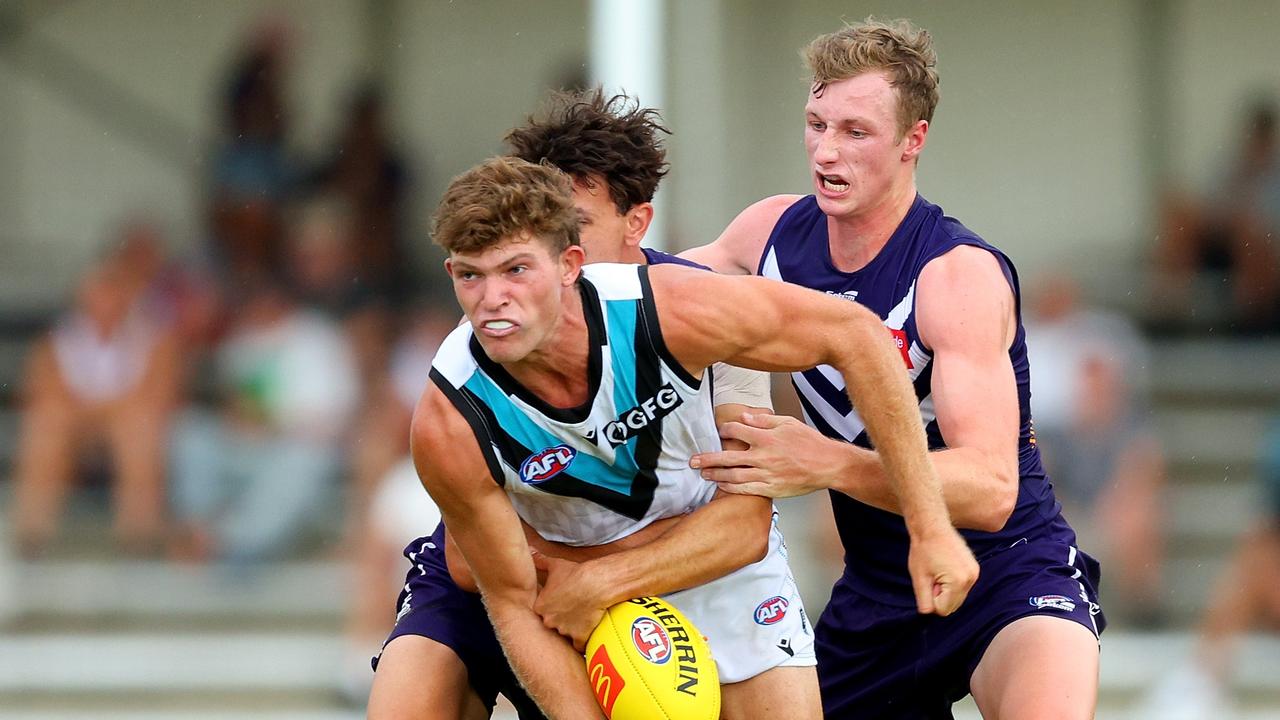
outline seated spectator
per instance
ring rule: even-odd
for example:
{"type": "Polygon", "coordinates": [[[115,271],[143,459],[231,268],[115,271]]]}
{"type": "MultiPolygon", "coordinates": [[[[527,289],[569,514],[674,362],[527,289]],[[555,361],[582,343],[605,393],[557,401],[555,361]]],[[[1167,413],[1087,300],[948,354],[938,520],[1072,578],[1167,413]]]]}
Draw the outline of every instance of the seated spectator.
{"type": "Polygon", "coordinates": [[[163,262],[156,229],[144,223],[132,223],[123,230],[121,243],[85,274],[78,286],[74,307],[57,320],[49,334],[37,342],[29,358],[23,391],[21,428],[16,461],[12,524],[20,552],[29,556],[39,554],[56,533],[64,505],[85,456],[104,450],[112,472],[115,537],[126,552],[146,552],[158,546],[165,526],[164,447],[171,412],[181,386],[178,348],[164,312],[151,299],[149,291],[163,262]]]}
{"type": "Polygon", "coordinates": [[[286,277],[300,305],[323,314],[340,326],[354,348],[362,386],[369,387],[386,366],[392,323],[390,309],[353,270],[365,248],[357,243],[353,215],[346,204],[331,198],[314,198],[297,206],[290,212],[286,242],[286,277]]]}
{"type": "Polygon", "coordinates": [[[1040,280],[1026,324],[1030,361],[1037,377],[1031,393],[1036,436],[1055,490],[1087,550],[1098,555],[1108,569],[1107,615],[1148,625],[1160,621],[1161,577],[1164,549],[1162,494],[1165,484],[1164,453],[1150,422],[1146,399],[1147,352],[1139,331],[1126,317],[1080,307],[1076,284],[1068,277],[1047,277],[1040,280]]]}
{"type": "Polygon", "coordinates": [[[1167,720],[1212,720],[1232,716],[1227,686],[1232,673],[1234,645],[1246,631],[1258,629],[1274,632],[1280,628],[1280,422],[1276,422],[1265,440],[1260,465],[1262,512],[1240,538],[1225,570],[1215,584],[1203,616],[1193,656],[1159,682],[1144,700],[1140,717],[1167,720]]]}
{"type": "Polygon", "coordinates": [[[1161,214],[1159,242],[1155,252],[1158,271],[1154,311],[1162,324],[1185,324],[1190,317],[1195,299],[1192,292],[1196,276],[1207,272],[1229,281],[1228,318],[1237,330],[1273,332],[1280,329],[1280,257],[1273,235],[1280,230],[1280,144],[1277,135],[1277,111],[1271,100],[1255,104],[1246,118],[1237,154],[1215,182],[1214,188],[1201,199],[1175,193],[1166,198],[1161,214]]]}
{"type": "Polygon", "coordinates": [[[228,336],[217,350],[215,361],[219,398],[216,411],[191,410],[176,424],[172,446],[174,512],[183,532],[172,549],[176,556],[197,560],[215,558],[238,563],[251,563],[282,554],[297,538],[309,517],[328,500],[341,463],[340,441],[358,399],[359,387],[351,346],[339,329],[322,315],[298,309],[283,287],[262,280],[247,285],[228,336]]]}

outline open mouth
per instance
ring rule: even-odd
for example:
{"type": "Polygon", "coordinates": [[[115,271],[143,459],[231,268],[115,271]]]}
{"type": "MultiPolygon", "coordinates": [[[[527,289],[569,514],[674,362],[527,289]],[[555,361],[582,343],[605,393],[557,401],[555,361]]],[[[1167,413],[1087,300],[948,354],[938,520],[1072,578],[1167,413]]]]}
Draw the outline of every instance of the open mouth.
{"type": "Polygon", "coordinates": [[[817,174],[820,187],[828,194],[837,195],[842,194],[849,190],[850,184],[838,176],[832,175],[817,174]]]}
{"type": "Polygon", "coordinates": [[[517,328],[516,324],[507,320],[491,320],[480,323],[479,330],[489,337],[501,337],[514,332],[517,328]]]}

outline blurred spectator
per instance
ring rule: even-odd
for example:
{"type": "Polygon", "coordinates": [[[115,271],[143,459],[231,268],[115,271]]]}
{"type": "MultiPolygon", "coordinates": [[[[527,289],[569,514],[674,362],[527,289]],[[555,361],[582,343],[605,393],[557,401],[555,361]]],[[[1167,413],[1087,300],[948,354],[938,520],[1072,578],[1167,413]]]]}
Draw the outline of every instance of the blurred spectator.
{"type": "Polygon", "coordinates": [[[288,155],[286,140],[288,126],[283,85],[284,46],[283,34],[277,27],[262,31],[247,47],[233,69],[223,97],[224,126],[220,143],[213,156],[209,213],[214,255],[226,273],[233,279],[245,278],[270,271],[278,262],[282,207],[293,187],[295,171],[288,155]]]}
{"type": "MultiPolygon", "coordinates": [[[[378,484],[408,453],[409,429],[413,411],[426,385],[431,362],[440,342],[457,324],[456,318],[429,305],[422,305],[391,353],[389,363],[370,386],[356,428],[350,458],[354,482],[348,498],[348,524],[344,546],[360,547],[366,534],[366,510],[378,484]]],[[[406,536],[403,542],[414,539],[406,536]]]]}
{"type": "Polygon", "coordinates": [[[373,87],[364,87],[356,93],[350,105],[346,122],[330,155],[317,169],[313,181],[318,192],[338,198],[348,206],[351,216],[351,231],[359,246],[359,252],[353,256],[349,272],[358,282],[376,294],[398,304],[409,290],[410,257],[406,250],[404,234],[405,211],[404,206],[409,187],[407,165],[398,152],[388,130],[385,105],[382,93],[373,87]]]}
{"type": "Polygon", "coordinates": [[[371,387],[386,366],[392,326],[390,309],[359,276],[355,269],[364,248],[357,244],[353,215],[348,205],[336,199],[318,197],[300,204],[290,213],[286,249],[286,277],[300,304],[321,313],[339,325],[355,350],[358,369],[363,387],[371,387]]]}
{"type": "Polygon", "coordinates": [[[180,381],[178,348],[172,331],[150,292],[164,259],[157,230],[144,222],[132,222],[124,227],[119,245],[88,271],[79,284],[74,305],[35,346],[28,362],[24,389],[22,425],[16,460],[13,526],[21,553],[37,555],[54,535],[72,483],[88,454],[104,449],[112,471],[115,537],[127,551],[147,551],[157,546],[165,526],[164,445],[171,410],[177,399],[180,381]]]}
{"type": "Polygon", "coordinates": [[[1160,620],[1161,576],[1164,548],[1162,495],[1165,483],[1164,452],[1150,423],[1146,397],[1147,350],[1138,329],[1124,317],[1079,306],[1078,289],[1070,277],[1042,277],[1027,322],[1028,346],[1036,380],[1031,391],[1036,437],[1058,496],[1088,549],[1104,559],[1107,575],[1107,614],[1126,614],[1131,621],[1149,624],[1160,620]]]}
{"type": "Polygon", "coordinates": [[[1280,422],[1276,422],[1266,438],[1262,452],[1260,471],[1263,498],[1262,515],[1241,537],[1224,572],[1216,582],[1202,620],[1194,654],[1188,661],[1160,681],[1144,701],[1142,717],[1176,720],[1213,720],[1231,715],[1227,686],[1232,673],[1234,645],[1241,635],[1252,629],[1275,630],[1280,627],[1280,422]]]}
{"type": "Polygon", "coordinates": [[[1256,103],[1245,117],[1237,153],[1217,179],[1212,190],[1201,199],[1174,194],[1164,202],[1156,259],[1159,270],[1155,311],[1163,323],[1185,322],[1192,310],[1194,280],[1204,272],[1230,281],[1229,319],[1244,331],[1275,331],[1280,329],[1280,260],[1273,234],[1280,229],[1280,147],[1275,104],[1269,100],[1256,103]]]}
{"type": "Polygon", "coordinates": [[[218,349],[215,361],[220,396],[216,413],[193,408],[176,425],[172,446],[174,510],[182,530],[173,554],[197,560],[216,557],[236,562],[253,562],[279,554],[295,541],[307,518],[327,500],[341,463],[340,440],[360,393],[352,351],[346,338],[334,324],[319,314],[300,310],[280,285],[261,280],[249,283],[229,334],[218,349]]]}

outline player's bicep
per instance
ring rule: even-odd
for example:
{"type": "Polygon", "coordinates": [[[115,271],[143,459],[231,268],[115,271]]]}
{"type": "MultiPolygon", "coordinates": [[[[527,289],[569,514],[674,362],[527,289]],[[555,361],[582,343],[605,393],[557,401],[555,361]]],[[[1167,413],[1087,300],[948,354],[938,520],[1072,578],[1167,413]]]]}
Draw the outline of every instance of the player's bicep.
{"type": "Polygon", "coordinates": [[[962,246],[925,266],[917,283],[916,318],[922,341],[933,352],[932,395],[939,428],[948,447],[971,447],[992,455],[1004,469],[1016,464],[1019,415],[1016,382],[1008,350],[1016,324],[1013,293],[994,255],[984,249],[962,246]]]}
{"type": "Polygon", "coordinates": [[[858,350],[876,342],[889,342],[880,320],[862,306],[791,284],[754,277],[728,277],[690,271],[658,275],[666,268],[654,268],[651,274],[656,301],[670,349],[679,358],[701,368],[718,361],[745,368],[774,372],[790,372],[846,360],[858,363],[858,350]]]}

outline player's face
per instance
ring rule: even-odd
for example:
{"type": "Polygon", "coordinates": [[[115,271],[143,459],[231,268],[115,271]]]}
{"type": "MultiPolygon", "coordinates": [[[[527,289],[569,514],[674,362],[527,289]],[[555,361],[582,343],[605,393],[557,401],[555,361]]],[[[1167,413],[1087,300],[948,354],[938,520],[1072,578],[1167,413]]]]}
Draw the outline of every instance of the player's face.
{"type": "Polygon", "coordinates": [[[923,145],[924,131],[919,127],[897,139],[897,93],[884,73],[868,73],[832,83],[810,94],[806,109],[805,141],[818,205],[828,216],[853,217],[872,211],[894,198],[895,192],[909,185],[914,171],[914,161],[923,145]]]}
{"type": "Polygon", "coordinates": [[[582,260],[582,248],[573,245],[557,255],[553,254],[548,244],[534,238],[519,237],[477,253],[452,253],[446,264],[459,304],[473,328],[474,334],[490,358],[499,363],[518,362],[549,343],[563,307],[563,291],[574,286],[582,260]]]}
{"type": "Polygon", "coordinates": [[[653,207],[647,203],[634,207],[626,213],[620,213],[610,195],[609,188],[603,177],[593,175],[586,178],[574,177],[573,188],[574,205],[581,214],[580,241],[588,262],[637,262],[636,249],[648,226],[648,219],[653,207]]]}

